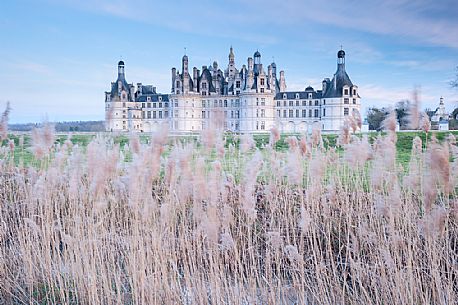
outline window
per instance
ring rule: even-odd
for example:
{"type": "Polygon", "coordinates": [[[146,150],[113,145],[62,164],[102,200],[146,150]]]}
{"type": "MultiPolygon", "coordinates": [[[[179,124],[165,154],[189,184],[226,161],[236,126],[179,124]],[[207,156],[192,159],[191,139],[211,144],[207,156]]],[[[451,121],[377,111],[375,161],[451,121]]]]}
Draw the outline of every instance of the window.
{"type": "Polygon", "coordinates": [[[153,111],[153,119],[157,118],[156,117],[156,111],[153,111]]]}
{"type": "Polygon", "coordinates": [[[256,130],[260,129],[259,128],[259,123],[260,122],[256,121],[256,130]]]}
{"type": "Polygon", "coordinates": [[[240,81],[236,81],[236,88],[240,88],[240,83],[241,85],[240,81]]]}
{"type": "Polygon", "coordinates": [[[349,104],[349,98],[344,98],[344,104],[349,104]]]}
{"type": "Polygon", "coordinates": [[[300,102],[298,101],[296,101],[296,106],[300,106],[300,102]]]}
{"type": "Polygon", "coordinates": [[[306,101],[302,101],[302,106],[306,106],[306,101]]]}
{"type": "Polygon", "coordinates": [[[298,99],[299,99],[299,93],[296,93],[295,98],[298,99]]]}
{"type": "Polygon", "coordinates": [[[224,100],[224,107],[228,107],[228,104],[227,100],[224,100]]]}
{"type": "Polygon", "coordinates": [[[296,109],[296,117],[299,117],[299,111],[300,110],[296,109]]]}
{"type": "Polygon", "coordinates": [[[261,130],[265,130],[265,121],[261,121],[261,130]]]}
{"type": "MultiPolygon", "coordinates": [[[[285,92],[283,95],[283,99],[287,99],[287,94],[285,92]]],[[[285,104],[285,106],[286,106],[286,105],[285,104]]]]}
{"type": "Polygon", "coordinates": [[[349,115],[349,108],[344,108],[344,113],[345,117],[347,115],[349,115]]]}
{"type": "Polygon", "coordinates": [[[180,82],[178,80],[176,83],[176,84],[177,89],[180,85],[180,82]]]}
{"type": "Polygon", "coordinates": [[[265,98],[261,98],[261,106],[265,106],[265,98]]]}
{"type": "Polygon", "coordinates": [[[324,117],[326,114],[326,110],[327,109],[323,108],[322,116],[324,117]]]}
{"type": "Polygon", "coordinates": [[[293,106],[294,104],[294,102],[293,101],[289,101],[289,106],[293,106]]]}
{"type": "Polygon", "coordinates": [[[309,117],[312,117],[312,109],[309,109],[309,117]]]}
{"type": "Polygon", "coordinates": [[[310,99],[309,104],[309,106],[312,106],[312,101],[310,99]]]}
{"type": "Polygon", "coordinates": [[[151,102],[148,102],[147,105],[148,108],[151,108],[151,102]]]}
{"type": "Polygon", "coordinates": [[[319,117],[319,110],[317,109],[314,110],[314,115],[315,117],[319,117]]]}
{"type": "Polygon", "coordinates": [[[159,102],[159,108],[162,108],[162,102],[159,102]]]}
{"type": "Polygon", "coordinates": [[[265,83],[265,79],[263,78],[261,78],[260,81],[261,86],[264,86],[265,83]]]}
{"type": "Polygon", "coordinates": [[[281,102],[279,101],[277,101],[277,107],[280,107],[281,106],[281,102]]]}
{"type": "Polygon", "coordinates": [[[164,107],[168,108],[169,106],[168,102],[165,102],[164,105],[164,107]]]}
{"type": "Polygon", "coordinates": [[[353,104],[356,104],[356,100],[357,99],[353,98],[353,104]]]}
{"type": "Polygon", "coordinates": [[[292,118],[293,116],[293,111],[291,108],[289,111],[289,117],[292,118]]]}
{"type": "Polygon", "coordinates": [[[323,105],[326,105],[326,100],[323,100],[323,105]]]}
{"type": "Polygon", "coordinates": [[[205,90],[207,89],[207,84],[208,83],[204,82],[202,84],[202,89],[205,90]]]}
{"type": "Polygon", "coordinates": [[[147,111],[147,118],[150,119],[151,117],[151,111],[147,111]]]}
{"type": "Polygon", "coordinates": [[[214,107],[217,107],[218,105],[218,101],[216,100],[214,100],[214,107]]]}
{"type": "Polygon", "coordinates": [[[312,97],[312,93],[309,93],[308,96],[309,99],[313,98],[312,97]]]}
{"type": "Polygon", "coordinates": [[[261,117],[263,117],[264,119],[265,115],[265,109],[261,109],[261,117]]]}
{"type": "Polygon", "coordinates": [[[287,117],[287,110],[283,110],[283,117],[287,117]]]}
{"type": "Polygon", "coordinates": [[[262,93],[264,93],[264,88],[261,88],[260,91],[262,93]]]}
{"type": "Polygon", "coordinates": [[[165,111],[164,113],[164,117],[167,118],[168,118],[168,111],[165,111]]]}
{"type": "Polygon", "coordinates": [[[353,95],[356,95],[356,89],[353,89],[353,95]]]}
{"type": "Polygon", "coordinates": [[[315,106],[318,106],[319,105],[319,101],[317,100],[315,100],[315,106]]]}
{"type": "Polygon", "coordinates": [[[349,90],[348,89],[344,89],[344,95],[348,95],[349,94],[349,90]]]}
{"type": "Polygon", "coordinates": [[[158,97],[159,101],[162,101],[162,96],[160,96],[158,97]]]}
{"type": "Polygon", "coordinates": [[[281,110],[277,110],[277,117],[281,117],[281,110]]]}
{"type": "Polygon", "coordinates": [[[283,106],[287,106],[287,102],[285,100],[283,103],[283,106]]]}
{"type": "Polygon", "coordinates": [[[222,107],[223,106],[222,101],[223,100],[219,100],[219,107],[222,107]]]}
{"type": "Polygon", "coordinates": [[[145,108],[145,103],[142,103],[142,108],[145,108]]]}
{"type": "Polygon", "coordinates": [[[123,107],[126,107],[126,103],[124,101],[123,103],[123,107]]]}
{"type": "Polygon", "coordinates": [[[306,111],[304,108],[302,111],[302,117],[306,117],[306,111]]]}

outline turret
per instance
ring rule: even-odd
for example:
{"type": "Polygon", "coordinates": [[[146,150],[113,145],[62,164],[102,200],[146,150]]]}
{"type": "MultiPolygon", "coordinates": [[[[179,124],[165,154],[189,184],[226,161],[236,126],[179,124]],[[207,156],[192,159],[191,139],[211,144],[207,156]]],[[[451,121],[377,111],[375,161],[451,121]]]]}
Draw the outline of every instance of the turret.
{"type": "Polygon", "coordinates": [[[337,57],[338,69],[339,67],[345,69],[345,51],[341,49],[342,50],[339,50],[337,54],[337,57]]]}
{"type": "Polygon", "coordinates": [[[125,69],[124,60],[123,62],[122,60],[118,62],[118,79],[125,79],[125,74],[124,67],[125,69]]]}

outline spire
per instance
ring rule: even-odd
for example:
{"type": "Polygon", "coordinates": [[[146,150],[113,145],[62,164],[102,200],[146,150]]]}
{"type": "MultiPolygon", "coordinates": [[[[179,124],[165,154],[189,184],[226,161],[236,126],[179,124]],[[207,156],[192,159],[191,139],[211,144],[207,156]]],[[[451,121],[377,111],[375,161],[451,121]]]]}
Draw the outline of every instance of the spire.
{"type": "Polygon", "coordinates": [[[235,56],[233,52],[233,48],[231,44],[230,49],[230,51],[228,56],[229,60],[229,65],[234,65],[235,59],[234,61],[235,57],[235,56]]]}

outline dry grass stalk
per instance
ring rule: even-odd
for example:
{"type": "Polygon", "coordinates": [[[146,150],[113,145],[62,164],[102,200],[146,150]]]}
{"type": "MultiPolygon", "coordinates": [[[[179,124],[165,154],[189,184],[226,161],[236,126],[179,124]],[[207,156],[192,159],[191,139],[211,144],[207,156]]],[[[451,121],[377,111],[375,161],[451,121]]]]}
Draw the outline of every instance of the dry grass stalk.
{"type": "Polygon", "coordinates": [[[287,138],[289,150],[283,153],[272,148],[279,137],[273,132],[270,146],[263,151],[255,149],[251,137],[242,138],[241,155],[234,146],[228,150],[221,133],[208,132],[201,137],[201,146],[190,142],[169,143],[166,130],[152,135],[149,146],[140,144],[134,136],[130,140],[131,161],[124,160],[122,149],[109,138],[97,137],[84,149],[68,142],[60,147],[55,146],[52,129],[34,131],[33,145],[43,150],[37,157],[47,157],[46,166],[27,167],[4,161],[12,154],[11,147],[1,147],[0,159],[0,300],[7,304],[301,304],[450,304],[458,298],[456,262],[458,258],[454,239],[458,232],[456,176],[448,158],[456,153],[453,137],[445,143],[433,139],[423,151],[420,138],[414,138],[411,160],[407,174],[396,165],[395,126],[392,115],[385,124],[389,136],[379,137],[372,146],[366,137],[349,136],[342,156],[332,147],[324,150],[320,133],[315,129],[308,144],[306,136],[287,138]]]}

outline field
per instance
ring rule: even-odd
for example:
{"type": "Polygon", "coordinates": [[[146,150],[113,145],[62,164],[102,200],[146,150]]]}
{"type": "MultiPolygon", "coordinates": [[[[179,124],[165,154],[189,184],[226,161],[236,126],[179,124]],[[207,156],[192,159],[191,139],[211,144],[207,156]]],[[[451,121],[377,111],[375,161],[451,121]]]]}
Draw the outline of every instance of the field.
{"type": "Polygon", "coordinates": [[[0,304],[160,304],[455,304],[458,297],[458,211],[457,190],[458,150],[454,133],[396,132],[388,130],[382,134],[357,135],[322,135],[316,130],[310,135],[280,135],[275,130],[267,136],[226,135],[210,130],[194,137],[169,137],[165,131],[151,135],[57,135],[49,126],[29,134],[8,136],[0,150],[0,304]]]}

